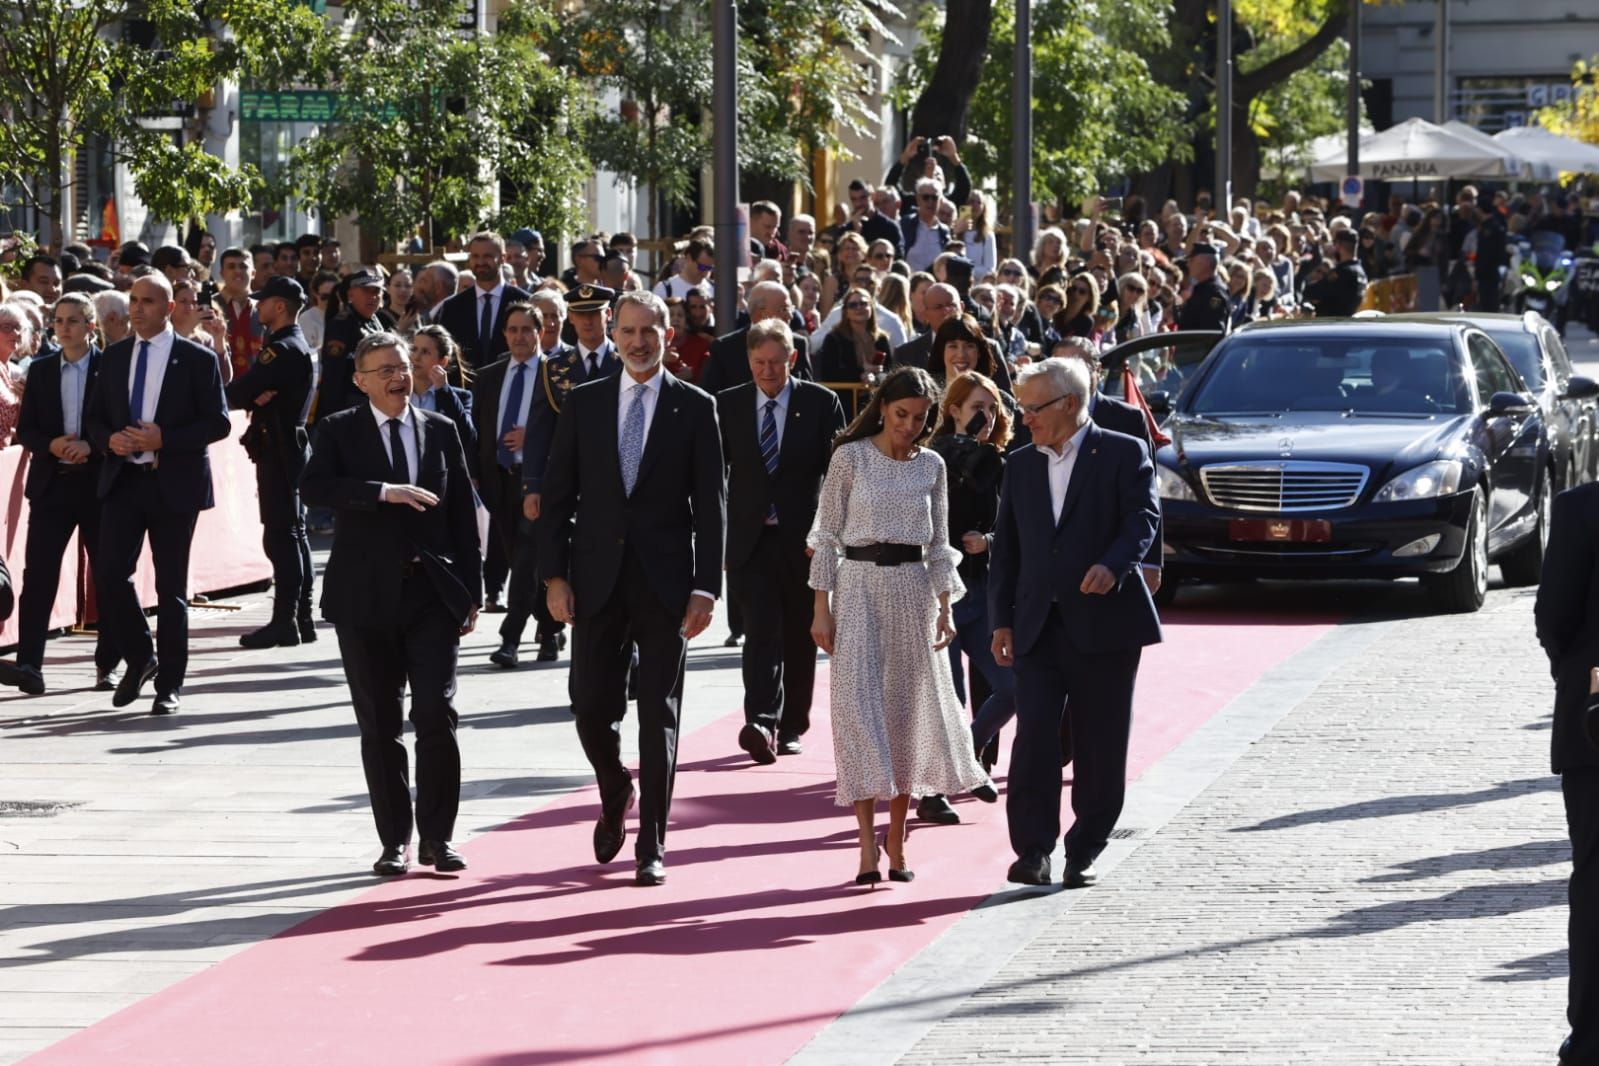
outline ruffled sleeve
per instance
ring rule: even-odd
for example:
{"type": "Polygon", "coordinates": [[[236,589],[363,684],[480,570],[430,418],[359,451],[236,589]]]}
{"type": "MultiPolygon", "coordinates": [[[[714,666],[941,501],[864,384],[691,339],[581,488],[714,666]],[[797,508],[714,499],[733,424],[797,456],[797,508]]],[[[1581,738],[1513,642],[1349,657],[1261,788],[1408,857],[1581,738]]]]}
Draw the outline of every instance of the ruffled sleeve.
{"type": "Polygon", "coordinates": [[[929,574],[934,594],[948,593],[951,604],[965,596],[966,589],[957,569],[962,555],[951,546],[948,537],[948,500],[947,473],[944,461],[938,454],[928,449],[925,454],[930,455],[937,469],[931,492],[931,538],[927,545],[929,574]]]}
{"type": "Polygon", "coordinates": [[[822,487],[815,519],[806,543],[812,550],[809,583],[812,589],[831,592],[835,589],[837,572],[843,552],[843,533],[847,519],[848,503],[854,477],[853,460],[854,449],[848,444],[834,450],[822,487]]]}

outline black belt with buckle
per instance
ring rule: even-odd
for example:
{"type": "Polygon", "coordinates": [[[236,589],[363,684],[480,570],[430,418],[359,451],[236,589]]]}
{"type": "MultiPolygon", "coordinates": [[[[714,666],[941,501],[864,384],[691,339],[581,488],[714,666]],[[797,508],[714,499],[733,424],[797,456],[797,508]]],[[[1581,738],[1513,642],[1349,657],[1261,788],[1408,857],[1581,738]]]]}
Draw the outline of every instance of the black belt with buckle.
{"type": "Polygon", "coordinates": [[[845,546],[845,558],[854,561],[871,562],[879,566],[890,566],[923,561],[925,553],[924,546],[892,543],[878,543],[858,546],[845,546]]]}

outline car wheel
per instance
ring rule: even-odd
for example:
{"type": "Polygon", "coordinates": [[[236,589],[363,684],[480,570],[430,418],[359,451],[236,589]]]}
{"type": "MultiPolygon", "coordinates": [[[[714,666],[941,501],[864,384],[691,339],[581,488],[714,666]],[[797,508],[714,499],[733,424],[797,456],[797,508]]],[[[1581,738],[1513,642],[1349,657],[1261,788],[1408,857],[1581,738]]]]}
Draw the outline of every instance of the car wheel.
{"type": "Polygon", "coordinates": [[[1488,560],[1486,510],[1481,491],[1475,494],[1466,532],[1466,547],[1458,564],[1450,572],[1424,577],[1424,583],[1439,609],[1447,613],[1471,613],[1480,609],[1486,598],[1488,560]]]}
{"type": "Polygon", "coordinates": [[[1536,505],[1536,527],[1521,545],[1505,556],[1500,562],[1501,570],[1507,584],[1511,586],[1529,586],[1537,584],[1540,579],[1544,555],[1548,539],[1553,495],[1553,483],[1546,471],[1540,480],[1539,495],[1536,505]]]}

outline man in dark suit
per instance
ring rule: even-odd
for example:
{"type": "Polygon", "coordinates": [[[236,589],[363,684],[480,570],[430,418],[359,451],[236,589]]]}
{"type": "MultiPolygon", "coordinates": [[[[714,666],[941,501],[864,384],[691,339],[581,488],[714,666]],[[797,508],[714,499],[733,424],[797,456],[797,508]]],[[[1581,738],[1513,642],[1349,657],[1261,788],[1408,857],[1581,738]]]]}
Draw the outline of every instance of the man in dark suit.
{"type": "MultiPolygon", "coordinates": [[[[724,390],[751,382],[748,338],[751,328],[747,326],[716,339],[700,372],[699,387],[714,396],[724,390]]],[[[777,282],[760,282],[750,290],[747,300],[751,326],[773,319],[788,323],[794,311],[787,288],[777,282]]],[[[813,380],[808,341],[804,336],[793,336],[795,356],[792,366],[792,376],[807,380],[813,380]]]]}
{"type": "Polygon", "coordinates": [[[473,496],[463,448],[451,420],[411,405],[412,378],[404,340],[387,332],[363,339],[355,354],[355,381],[368,403],[318,422],[312,454],[300,486],[308,502],[335,509],[335,534],[323,581],[322,612],[334,624],[360,734],[363,766],[382,851],[372,870],[383,877],[407,872],[413,819],[404,733],[404,696],[409,685],[417,755],[415,825],[422,839],[417,861],[444,873],[462,870],[466,862],[450,845],[459,804],[460,768],[455,697],[459,638],[473,629],[482,600],[481,562],[473,496]]]}
{"type": "Polygon", "coordinates": [[[1569,889],[1569,975],[1567,1015],[1572,1031],[1560,1050],[1561,1063],[1599,1063],[1599,745],[1590,677],[1599,663],[1599,499],[1599,483],[1568,490],[1555,498],[1549,538],[1535,608],[1537,635],[1549,658],[1556,685],[1552,740],[1552,768],[1560,777],[1572,847],[1572,871],[1569,889]]]}
{"type": "Polygon", "coordinates": [[[841,403],[833,390],[789,376],[795,353],[792,335],[785,321],[773,317],[747,330],[747,364],[753,380],[717,395],[718,418],[728,475],[726,564],[729,598],[741,606],[746,637],[742,655],[745,722],[737,740],[757,764],[771,764],[778,754],[797,754],[809,725],[817,648],[810,635],[815,595],[808,586],[809,560],[805,544],[831,455],[831,442],[846,423],[841,403]]]}
{"type": "Polygon", "coordinates": [[[990,604],[995,662],[1016,668],[1018,716],[1007,811],[1012,847],[1018,857],[1008,873],[1012,882],[1047,885],[1050,860],[1059,833],[1062,774],[1056,751],[1063,713],[1070,716],[1076,755],[1072,799],[1075,822],[1065,838],[1066,887],[1084,887],[1096,879],[1093,862],[1108,840],[1123,805],[1134,684],[1143,647],[1161,640],[1160,624],[1147,587],[1134,575],[1156,534],[1159,510],[1151,458],[1140,440],[1097,427],[1089,417],[1090,378],[1080,360],[1047,359],[1022,371],[1018,398],[1034,442],[1009,458],[990,555],[990,604]]]}
{"type": "Polygon", "coordinates": [[[187,664],[189,553],[199,512],[214,505],[208,445],[227,436],[231,427],[216,355],[207,349],[175,335],[171,327],[172,291],[164,276],[152,274],[136,279],[128,294],[133,334],[106,350],[85,413],[86,436],[94,449],[104,454],[96,490],[101,501],[100,570],[96,575],[101,624],[110,628],[112,641],[128,669],[114,693],[113,706],[123,707],[137,700],[145,683],[155,678],[156,694],[151,713],[165,715],[177,712],[187,664]],[[156,575],[158,646],[154,644],[132,578],[147,534],[156,575]]]}
{"type": "Polygon", "coordinates": [[[601,813],[593,837],[596,861],[608,862],[622,849],[626,815],[636,797],[631,778],[620,757],[620,733],[631,644],[637,647],[641,806],[635,883],[645,886],[665,883],[664,843],[673,785],[686,643],[708,626],[721,585],[724,503],[723,461],[714,400],[703,392],[669,375],[661,364],[672,334],[664,301],[648,292],[628,292],[619,298],[615,334],[626,372],[572,389],[562,410],[543,483],[539,562],[553,618],[574,624],[573,690],[579,737],[601,788],[601,813]]]}
{"type": "Polygon", "coordinates": [[[511,306],[528,300],[530,294],[525,290],[504,282],[501,268],[504,260],[504,240],[496,232],[484,231],[472,235],[468,243],[468,266],[474,278],[473,286],[446,299],[437,319],[453,336],[460,350],[460,357],[451,384],[463,385],[463,376],[487,367],[507,352],[504,334],[506,316],[511,306]]]}
{"type": "MultiPolygon", "coordinates": [[[[76,529],[95,573],[99,571],[100,502],[96,493],[101,460],[84,437],[83,414],[99,370],[102,354],[89,343],[95,320],[94,305],[86,295],[68,293],[57,302],[52,317],[60,354],[32,360],[18,418],[17,439],[31,454],[25,488],[29,511],[16,665],[0,664],[0,680],[34,696],[46,692],[42,669],[50,613],[57,596],[62,558],[76,529]]],[[[117,652],[106,626],[101,626],[96,643],[97,690],[110,690],[116,683],[117,652]]]]}
{"type": "Polygon", "coordinates": [[[257,317],[269,335],[248,369],[225,387],[230,406],[249,412],[250,424],[242,441],[256,468],[259,511],[263,529],[263,547],[273,567],[274,599],[272,617],[266,626],[238,638],[242,647],[254,649],[295,645],[316,640],[312,609],[313,563],[298,486],[308,454],[306,423],[314,393],[316,362],[296,320],[306,296],[295,278],[273,277],[251,297],[257,301],[257,317]]]}
{"type": "Polygon", "coordinates": [[[961,300],[959,292],[951,285],[940,282],[929,286],[924,293],[922,319],[927,327],[926,331],[894,349],[891,356],[891,366],[913,366],[926,369],[929,363],[932,343],[937,330],[945,321],[961,312],[961,300]]]}

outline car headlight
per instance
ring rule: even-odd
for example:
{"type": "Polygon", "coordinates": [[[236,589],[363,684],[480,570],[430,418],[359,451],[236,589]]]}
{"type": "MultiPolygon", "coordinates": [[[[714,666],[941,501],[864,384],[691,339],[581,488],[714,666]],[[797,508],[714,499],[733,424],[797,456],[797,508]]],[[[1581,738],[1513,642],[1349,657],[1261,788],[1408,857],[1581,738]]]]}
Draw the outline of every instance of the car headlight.
{"type": "Polygon", "coordinates": [[[1156,463],[1156,477],[1159,496],[1164,499],[1196,501],[1197,497],[1190,485],[1178,472],[1164,465],[1156,463]]]}
{"type": "Polygon", "coordinates": [[[1456,460],[1439,460],[1423,464],[1393,478],[1376,493],[1373,502],[1398,502],[1450,495],[1459,491],[1463,473],[1463,464],[1456,460]]]}

